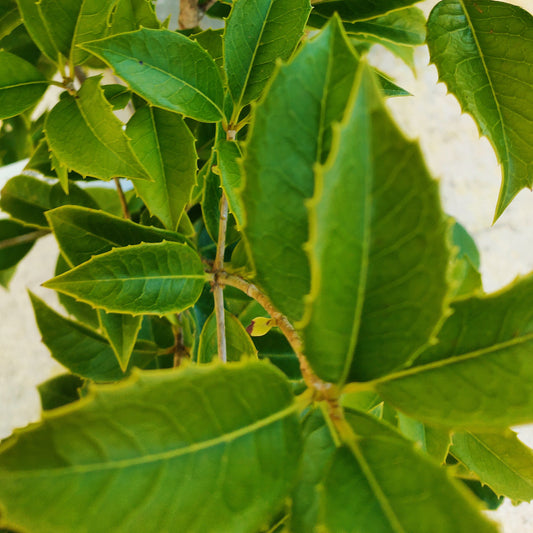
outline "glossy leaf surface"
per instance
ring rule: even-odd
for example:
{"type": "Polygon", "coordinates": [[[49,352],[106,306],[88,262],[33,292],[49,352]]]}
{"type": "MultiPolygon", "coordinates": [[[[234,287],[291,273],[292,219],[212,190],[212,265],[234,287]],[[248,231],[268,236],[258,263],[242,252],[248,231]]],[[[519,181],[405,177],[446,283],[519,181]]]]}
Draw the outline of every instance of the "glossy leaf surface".
{"type": "Polygon", "coordinates": [[[438,336],[438,343],[421,354],[413,367],[378,380],[376,384],[377,391],[396,408],[419,420],[447,427],[465,428],[472,431],[505,427],[533,422],[533,362],[531,355],[533,344],[533,310],[531,306],[533,295],[533,277],[529,275],[497,293],[485,296],[476,296],[455,302],[452,306],[453,313],[444,324],[438,336]]]}
{"type": "Polygon", "coordinates": [[[458,99],[463,109],[474,117],[482,134],[487,136],[495,149],[503,170],[503,179],[497,206],[495,218],[499,217],[517,193],[524,187],[532,188],[533,182],[533,132],[531,125],[533,118],[533,59],[533,41],[531,37],[533,30],[533,16],[519,7],[508,3],[484,0],[474,2],[463,0],[444,0],[433,9],[428,24],[428,43],[432,61],[437,67],[440,79],[446,83],[449,89],[458,99]]]}
{"type": "Polygon", "coordinates": [[[168,229],[175,230],[186,206],[190,202],[192,190],[196,182],[196,156],[195,140],[182,118],[177,114],[149,106],[145,106],[137,111],[128,123],[126,134],[130,137],[133,150],[152,178],[152,182],[135,182],[135,189],[152,215],[158,217],[168,229]]]}
{"type": "Polygon", "coordinates": [[[351,447],[346,446],[337,450],[324,483],[324,524],[330,531],[396,533],[433,533],[437,523],[439,533],[469,533],[473,531],[488,533],[496,533],[497,527],[478,512],[476,499],[467,490],[429,459],[415,450],[412,444],[385,424],[368,415],[351,412],[346,416],[358,437],[351,447]]]}
{"type": "Polygon", "coordinates": [[[132,89],[155,106],[208,122],[215,122],[223,118],[223,86],[218,68],[206,51],[197,43],[180,34],[165,30],[155,30],[144,28],[137,31],[113,36],[86,44],[82,47],[91,52],[111,66],[117,75],[124,79],[132,89]]]}
{"type": "Polygon", "coordinates": [[[77,267],[44,283],[43,285],[67,294],[98,308],[113,312],[135,314],[163,314],[180,312],[194,304],[200,295],[206,278],[200,258],[191,248],[184,244],[163,242],[157,243],[143,244],[119,248],[97,256],[77,267]]]}
{"type": "Polygon", "coordinates": [[[146,532],[182,531],[203,533],[212,530],[240,533],[259,530],[281,506],[293,482],[297,469],[300,446],[299,428],[291,391],[285,378],[268,364],[248,363],[223,366],[191,367],[181,371],[136,372],[125,384],[90,387],[88,396],[78,402],[44,415],[42,422],[18,433],[0,449],[0,500],[5,507],[7,519],[26,529],[45,532],[90,531],[97,533],[133,531],[140,522],[146,532]],[[264,398],[262,402],[255,402],[258,393],[264,398]],[[197,504],[203,502],[200,514],[197,504]],[[62,497],[68,491],[68,500],[62,497]]]}
{"type": "Polygon", "coordinates": [[[43,74],[32,65],[23,59],[4,50],[0,50],[0,120],[15,116],[27,110],[37,103],[44,93],[48,84],[43,74]]]}
{"type": "Polygon", "coordinates": [[[277,58],[287,60],[301,38],[310,9],[309,0],[248,0],[234,3],[226,25],[224,37],[224,64],[230,92],[237,111],[258,97],[272,75],[277,58]]]}
{"type": "Polygon", "coordinates": [[[521,442],[513,431],[507,430],[502,433],[464,433],[458,432],[453,435],[453,445],[450,452],[469,469],[477,475],[482,483],[487,485],[498,495],[503,495],[517,502],[533,500],[533,451],[521,442]]]}
{"type": "Polygon", "coordinates": [[[311,288],[303,330],[304,351],[315,371],[325,381],[366,380],[385,374],[408,362],[410,357],[427,342],[442,316],[447,289],[447,268],[449,257],[447,246],[447,224],[440,207],[437,183],[429,175],[418,146],[404,138],[386,111],[375,79],[367,65],[361,67],[360,75],[344,120],[335,132],[329,159],[317,172],[317,189],[310,208],[311,236],[309,247],[311,262],[311,288]]]}
{"type": "Polygon", "coordinates": [[[42,336],[42,341],[50,351],[52,357],[73,373],[79,376],[101,382],[120,380],[135,366],[145,367],[156,355],[157,347],[151,343],[140,344],[133,354],[125,371],[121,369],[113,351],[107,339],[83,325],[65,318],[49,307],[41,300],[34,295],[30,294],[37,324],[42,336]]]}
{"type": "Polygon", "coordinates": [[[261,104],[257,106],[244,152],[243,166],[245,183],[242,198],[245,215],[244,234],[250,246],[251,257],[257,274],[256,279],[280,311],[294,321],[302,318],[304,297],[309,292],[310,276],[308,259],[303,247],[308,239],[308,216],[305,202],[312,196],[314,189],[314,165],[328,153],[332,123],[341,119],[354,80],[358,59],[348,42],[338,19],[334,19],[313,39],[307,42],[289,64],[281,67],[261,104]]]}
{"type": "MultiPolygon", "coordinates": [[[[238,361],[242,359],[257,358],[257,351],[250,337],[241,323],[233,314],[225,311],[225,331],[227,347],[227,357],[228,361],[238,361]]],[[[208,363],[218,358],[216,314],[212,313],[205,322],[200,337],[198,352],[198,363],[208,363]]]]}
{"type": "Polygon", "coordinates": [[[122,128],[122,124],[112,112],[112,107],[107,101],[99,84],[100,77],[96,76],[87,79],[82,86],[76,98],[66,94],[50,112],[45,123],[46,135],[50,148],[61,163],[81,174],[108,180],[114,177],[127,177],[133,179],[150,179],[150,177],[137,159],[122,128]]]}

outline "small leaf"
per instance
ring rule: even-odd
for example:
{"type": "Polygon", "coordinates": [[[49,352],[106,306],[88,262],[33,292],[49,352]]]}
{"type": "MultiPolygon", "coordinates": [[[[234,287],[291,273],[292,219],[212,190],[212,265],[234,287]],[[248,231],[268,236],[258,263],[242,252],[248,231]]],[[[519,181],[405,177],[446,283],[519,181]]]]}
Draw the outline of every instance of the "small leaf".
{"type": "MultiPolygon", "coordinates": [[[[238,361],[242,359],[253,358],[257,358],[257,351],[250,337],[238,319],[232,314],[225,310],[225,331],[227,347],[227,355],[228,361],[238,361]]],[[[218,358],[217,334],[216,315],[213,311],[204,324],[200,337],[198,352],[198,363],[208,363],[218,358]]]]}
{"type": "Polygon", "coordinates": [[[226,22],[224,38],[224,64],[230,92],[234,102],[237,113],[245,106],[258,97],[272,75],[277,59],[288,60],[302,35],[311,6],[309,0],[248,0],[233,3],[231,13],[226,22]]]}
{"type": "Polygon", "coordinates": [[[111,34],[118,34],[136,30],[141,27],[155,29],[157,29],[161,26],[155,12],[154,6],[151,0],[118,0],[116,9],[113,14],[113,18],[111,28],[111,34]]]}
{"type": "Polygon", "coordinates": [[[245,185],[241,195],[245,214],[244,233],[249,245],[257,282],[269,296],[276,307],[292,321],[301,319],[304,308],[303,299],[309,291],[310,278],[308,258],[303,248],[308,239],[308,217],[306,202],[314,192],[314,165],[324,159],[328,152],[331,139],[331,124],[341,119],[352,87],[358,63],[358,59],[345,34],[338,19],[334,18],[317,36],[307,42],[290,62],[279,69],[267,93],[255,110],[244,151],[244,157],[242,165],[245,185]],[[294,83],[295,79],[307,80],[305,83],[294,83]]]}
{"type": "Polygon", "coordinates": [[[54,311],[41,300],[30,292],[30,296],[38,327],[42,336],[42,341],[51,352],[52,357],[75,374],[82,377],[103,382],[120,380],[135,366],[145,367],[157,355],[157,346],[146,342],[140,343],[131,358],[126,372],[122,370],[109,343],[105,338],[83,325],[65,318],[54,311]]]}
{"type": "Polygon", "coordinates": [[[85,44],[81,47],[94,54],[112,67],[117,75],[124,79],[133,90],[153,105],[171,111],[177,112],[205,122],[217,122],[223,118],[223,91],[222,82],[218,68],[212,59],[199,44],[180,34],[166,30],[155,30],[144,28],[137,31],[118,35],[85,44]]]}
{"type": "Polygon", "coordinates": [[[249,362],[224,365],[190,366],[183,370],[137,371],[131,378],[117,385],[91,386],[83,400],[43,415],[43,422],[18,432],[0,448],[0,499],[6,522],[31,531],[90,531],[94,533],[137,530],[141,523],[144,530],[204,533],[223,524],[224,530],[234,532],[257,531],[274,516],[289,493],[297,473],[301,448],[299,422],[289,384],[279,371],[264,363],[249,362]],[[145,501],[148,494],[152,504],[132,506],[132,502],[145,501]]]}
{"type": "Polygon", "coordinates": [[[311,290],[307,302],[307,312],[301,323],[305,354],[317,375],[327,381],[342,383],[346,380],[367,380],[407,364],[418,350],[425,345],[441,322],[448,290],[447,283],[449,253],[447,244],[448,226],[440,205],[437,182],[431,178],[417,144],[408,141],[393,122],[386,109],[374,76],[369,68],[363,63],[344,119],[335,131],[329,159],[316,172],[317,188],[310,206],[310,234],[311,290]]]}
{"type": "Polygon", "coordinates": [[[46,135],[50,147],[60,163],[77,172],[106,180],[116,177],[125,177],[133,179],[151,179],[137,159],[122,128],[122,123],[113,114],[111,105],[107,101],[99,84],[100,76],[87,78],[78,93],[77,98],[66,94],[50,112],[45,123],[46,135]]]}
{"type": "Polygon", "coordinates": [[[256,337],[266,335],[272,328],[276,326],[275,320],[271,318],[261,317],[257,317],[252,320],[250,324],[246,329],[247,333],[252,336],[256,337]]]}
{"type": "Polygon", "coordinates": [[[416,451],[411,443],[403,438],[387,425],[368,415],[361,413],[349,412],[347,418],[357,435],[357,439],[336,451],[323,485],[324,524],[329,531],[394,532],[433,532],[437,523],[439,533],[496,533],[497,527],[480,513],[474,497],[457,481],[430,459],[416,451]]]}
{"type": "Polygon", "coordinates": [[[533,348],[533,310],[531,303],[533,296],[533,276],[529,275],[496,293],[488,295],[477,295],[454,302],[451,307],[453,314],[447,319],[438,335],[438,343],[421,354],[412,367],[377,380],[374,385],[377,391],[396,408],[421,421],[438,426],[476,431],[484,431],[533,422],[533,360],[530,353],[533,348]]]}
{"type": "Polygon", "coordinates": [[[149,242],[173,241],[184,242],[184,237],[176,233],[153,227],[148,227],[96,210],[74,206],[66,206],[47,212],[46,216],[62,252],[72,267],[88,261],[92,257],[109,251],[113,248],[149,242]]]}
{"type": "Polygon", "coordinates": [[[41,402],[42,409],[46,411],[74,402],[80,398],[79,390],[84,384],[84,380],[77,376],[72,374],[61,374],[37,386],[41,402]]]}
{"type": "Polygon", "coordinates": [[[194,138],[182,118],[176,114],[146,105],[137,111],[128,123],[126,133],[131,139],[131,147],[152,178],[153,182],[144,182],[138,181],[134,184],[137,194],[141,197],[152,216],[158,217],[169,230],[176,230],[181,217],[191,198],[192,190],[196,182],[197,159],[194,138]]]}
{"type": "Polygon", "coordinates": [[[506,430],[502,433],[454,433],[452,446],[449,452],[477,475],[482,483],[487,485],[498,495],[503,495],[511,499],[516,503],[524,501],[530,502],[533,498],[533,451],[521,442],[512,430],[506,430]]]}
{"type": "Polygon", "coordinates": [[[30,108],[38,102],[44,93],[48,85],[47,81],[40,71],[23,59],[4,50],[0,50],[0,120],[12,117],[20,114],[30,108]]]}
{"type": "Polygon", "coordinates": [[[36,240],[44,234],[42,232],[36,231],[32,228],[21,224],[13,220],[5,219],[0,219],[0,270],[5,270],[17,265],[31,249],[36,240]]]}
{"type": "Polygon", "coordinates": [[[51,185],[41,180],[29,176],[21,175],[10,179],[0,193],[0,208],[14,219],[28,225],[48,230],[48,223],[45,216],[46,211],[65,204],[76,204],[94,208],[98,207],[95,201],[83,190],[71,182],[70,187],[70,195],[66,195],[59,184],[51,185]]]}
{"type": "Polygon", "coordinates": [[[180,312],[193,305],[200,296],[206,277],[201,261],[197,254],[187,245],[169,242],[143,244],[116,249],[97,256],[77,267],[43,284],[45,287],[60,291],[106,311],[133,314],[152,314],[161,315],[180,312]]]}
{"type": "Polygon", "coordinates": [[[227,197],[229,207],[234,216],[237,223],[238,227],[242,227],[243,217],[243,210],[241,197],[242,183],[241,170],[238,162],[242,157],[239,145],[235,141],[218,140],[216,147],[218,166],[223,189],[227,197]]]}
{"type": "Polygon", "coordinates": [[[516,5],[489,0],[480,0],[475,2],[460,0],[443,0],[433,9],[428,22],[428,44],[432,61],[437,67],[440,79],[458,99],[464,111],[473,116],[482,134],[488,137],[496,152],[503,169],[503,179],[495,215],[496,220],[520,190],[533,185],[533,132],[531,128],[533,117],[533,61],[533,42],[530,35],[533,30],[533,16],[516,5]]]}

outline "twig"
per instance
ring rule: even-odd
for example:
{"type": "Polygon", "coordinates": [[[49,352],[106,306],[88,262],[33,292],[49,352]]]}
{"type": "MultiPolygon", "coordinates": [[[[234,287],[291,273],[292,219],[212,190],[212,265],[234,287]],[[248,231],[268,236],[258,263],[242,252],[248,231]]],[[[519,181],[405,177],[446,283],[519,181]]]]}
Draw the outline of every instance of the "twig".
{"type": "Polygon", "coordinates": [[[119,179],[117,177],[113,177],[114,180],[121,205],[124,218],[129,219],[131,219],[131,217],[125,196],[120,183],[119,179]]]}
{"type": "Polygon", "coordinates": [[[200,10],[198,4],[198,0],[180,0],[180,11],[178,21],[178,25],[179,29],[191,29],[197,27],[199,23],[200,14],[200,10]]]}
{"type": "Polygon", "coordinates": [[[32,232],[28,233],[0,241],[0,250],[15,246],[37,240],[39,238],[50,233],[50,231],[46,230],[39,230],[32,232]]]}

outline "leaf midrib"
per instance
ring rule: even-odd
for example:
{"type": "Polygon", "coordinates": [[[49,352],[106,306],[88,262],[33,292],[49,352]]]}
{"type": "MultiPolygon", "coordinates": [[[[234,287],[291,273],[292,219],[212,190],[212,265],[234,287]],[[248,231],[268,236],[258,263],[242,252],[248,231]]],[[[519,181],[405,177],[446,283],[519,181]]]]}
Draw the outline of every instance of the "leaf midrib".
{"type": "Polygon", "coordinates": [[[293,414],[298,408],[297,403],[293,404],[275,413],[248,425],[229,432],[217,437],[172,450],[143,455],[139,457],[112,461],[69,466],[65,467],[36,470],[13,471],[5,470],[0,472],[6,478],[11,480],[32,477],[47,477],[90,473],[95,472],[118,469],[122,470],[131,467],[172,460],[178,457],[196,453],[222,444],[231,442],[246,436],[277,422],[293,414]]]}
{"type": "Polygon", "coordinates": [[[386,384],[393,381],[411,377],[415,375],[445,367],[451,365],[457,364],[502,350],[511,347],[526,343],[533,340],[533,332],[509,340],[493,344],[491,346],[458,355],[456,355],[443,359],[422,365],[409,368],[377,379],[370,383],[374,385],[386,384]]]}

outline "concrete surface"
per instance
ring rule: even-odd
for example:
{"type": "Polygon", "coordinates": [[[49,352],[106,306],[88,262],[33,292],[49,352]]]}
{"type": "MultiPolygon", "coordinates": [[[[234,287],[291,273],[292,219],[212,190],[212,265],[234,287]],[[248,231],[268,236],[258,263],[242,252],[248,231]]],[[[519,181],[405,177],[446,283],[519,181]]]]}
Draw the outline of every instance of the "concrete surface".
{"type": "MultiPolygon", "coordinates": [[[[391,111],[409,136],[419,138],[429,166],[434,176],[440,179],[443,202],[447,212],[457,218],[473,235],[481,251],[483,281],[487,291],[493,291],[512,281],[518,275],[533,271],[533,195],[527,191],[522,192],[495,225],[491,225],[501,179],[500,170],[493,152],[487,140],[479,137],[475,124],[469,116],[462,114],[455,98],[446,94],[445,86],[437,83],[436,69],[428,64],[428,53],[426,47],[420,47],[416,54],[416,77],[400,62],[385,50],[375,50],[372,54],[372,61],[412,93],[414,97],[390,99],[389,103],[391,111]]],[[[61,371],[60,366],[51,359],[45,347],[41,345],[26,291],[28,288],[56,305],[55,295],[38,285],[52,276],[57,253],[57,249],[52,238],[48,236],[39,242],[20,266],[8,292],[0,288],[0,405],[0,438],[9,435],[13,429],[39,419],[39,402],[36,385],[61,371]]],[[[514,507],[507,501],[497,512],[488,514],[502,524],[502,533],[533,533],[533,507],[527,504],[514,507]]],[[[533,428],[520,428],[519,437],[533,447],[533,428]]],[[[16,167],[0,169],[0,187],[8,176],[18,172],[16,167]]],[[[533,12],[533,4],[531,0],[514,1],[533,12]]],[[[427,12],[436,1],[428,1],[418,4],[427,12]]],[[[177,13],[177,2],[168,2],[177,13]]]]}

